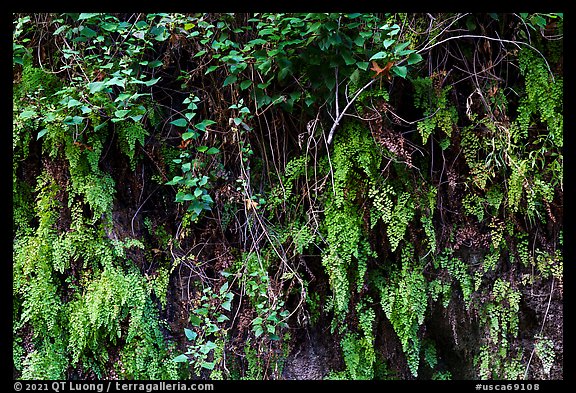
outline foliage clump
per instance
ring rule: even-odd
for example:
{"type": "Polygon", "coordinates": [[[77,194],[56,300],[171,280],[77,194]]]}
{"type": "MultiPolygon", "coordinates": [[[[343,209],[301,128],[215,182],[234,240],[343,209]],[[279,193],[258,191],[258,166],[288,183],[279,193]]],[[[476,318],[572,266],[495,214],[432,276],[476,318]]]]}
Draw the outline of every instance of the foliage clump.
{"type": "Polygon", "coordinates": [[[310,330],[322,331],[337,355],[322,376],[331,379],[451,378],[506,379],[562,377],[562,335],[551,315],[561,318],[562,272],[563,136],[562,14],[433,14],[281,13],[236,14],[168,13],[131,14],[71,13],[63,14],[13,14],[13,352],[15,376],[25,379],[167,379],[190,378],[231,379],[280,379],[310,330]]]}

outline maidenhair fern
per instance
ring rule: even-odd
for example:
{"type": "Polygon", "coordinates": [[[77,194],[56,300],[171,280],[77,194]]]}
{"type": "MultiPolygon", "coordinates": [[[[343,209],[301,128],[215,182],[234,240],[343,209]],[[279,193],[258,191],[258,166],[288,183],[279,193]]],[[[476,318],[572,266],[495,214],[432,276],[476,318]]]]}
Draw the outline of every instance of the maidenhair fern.
{"type": "Polygon", "coordinates": [[[390,321],[401,343],[404,352],[407,358],[411,374],[417,377],[420,357],[420,338],[418,332],[424,320],[428,302],[426,280],[422,272],[422,267],[419,261],[414,258],[414,249],[409,245],[402,248],[402,265],[401,269],[390,274],[389,284],[380,283],[380,301],[386,316],[390,321]]]}

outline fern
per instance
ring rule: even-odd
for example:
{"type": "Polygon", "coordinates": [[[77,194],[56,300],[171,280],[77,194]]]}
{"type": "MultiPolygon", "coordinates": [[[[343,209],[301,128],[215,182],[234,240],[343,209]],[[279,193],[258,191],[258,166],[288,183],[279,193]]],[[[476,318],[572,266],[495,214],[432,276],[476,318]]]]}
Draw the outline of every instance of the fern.
{"type": "Polygon", "coordinates": [[[390,243],[391,250],[395,251],[403,237],[410,221],[411,221],[414,215],[415,211],[411,195],[409,192],[404,192],[398,196],[397,202],[392,213],[392,217],[387,227],[387,232],[390,243]]]}
{"type": "Polygon", "coordinates": [[[382,308],[390,321],[402,345],[412,375],[417,376],[420,356],[420,339],[418,333],[419,328],[424,321],[428,301],[426,280],[422,273],[422,268],[414,259],[412,246],[407,246],[402,249],[402,266],[400,270],[391,272],[389,284],[380,283],[380,300],[382,308]]]}
{"type": "Polygon", "coordinates": [[[144,139],[149,133],[140,123],[136,122],[133,123],[126,121],[118,124],[117,128],[119,136],[118,142],[123,153],[129,158],[131,170],[134,171],[136,164],[135,155],[137,144],[144,147],[144,139]]]}

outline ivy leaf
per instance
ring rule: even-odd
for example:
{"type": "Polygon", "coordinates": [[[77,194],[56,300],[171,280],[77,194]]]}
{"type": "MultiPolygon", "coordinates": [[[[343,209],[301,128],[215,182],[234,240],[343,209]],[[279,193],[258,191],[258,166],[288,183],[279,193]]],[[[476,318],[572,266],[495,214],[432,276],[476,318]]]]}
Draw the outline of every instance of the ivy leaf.
{"type": "Polygon", "coordinates": [[[231,307],[231,301],[229,300],[226,301],[222,303],[222,308],[228,311],[230,311],[231,307]]]}
{"type": "Polygon", "coordinates": [[[204,120],[200,123],[196,124],[195,127],[196,128],[202,131],[205,131],[207,126],[214,124],[216,124],[216,122],[215,121],[206,119],[207,120],[204,120]]]}
{"type": "Polygon", "coordinates": [[[343,51],[342,53],[342,57],[347,65],[351,65],[355,63],[356,63],[356,61],[353,57],[351,52],[347,51],[343,51]]]}
{"type": "Polygon", "coordinates": [[[188,193],[185,193],[180,191],[180,192],[177,193],[175,200],[175,202],[181,202],[195,200],[195,198],[192,194],[188,193]]]}
{"type": "Polygon", "coordinates": [[[187,119],[181,118],[170,122],[170,124],[171,124],[178,127],[186,127],[188,123],[187,119]]]}
{"type": "Polygon", "coordinates": [[[153,60],[155,61],[150,61],[148,64],[149,67],[154,68],[155,68],[162,65],[163,64],[162,61],[158,60],[153,60]]]}
{"type": "Polygon", "coordinates": [[[396,75],[400,77],[405,78],[407,74],[407,68],[404,66],[396,66],[392,67],[392,72],[396,74],[396,75]]]}
{"type": "Polygon", "coordinates": [[[215,366],[216,362],[214,361],[212,362],[203,362],[201,365],[202,368],[207,368],[205,369],[213,370],[215,366]]]}
{"type": "Polygon", "coordinates": [[[191,139],[196,139],[196,138],[198,135],[198,133],[192,130],[188,129],[189,131],[182,134],[182,139],[186,141],[187,140],[193,138],[191,139]]]}
{"type": "Polygon", "coordinates": [[[90,19],[96,16],[100,15],[100,13],[81,13],[78,18],[78,21],[83,20],[90,19]]]}
{"type": "Polygon", "coordinates": [[[84,117],[77,116],[71,117],[69,116],[64,119],[64,124],[69,125],[77,125],[82,123],[84,119],[84,117]]]}
{"type": "Polygon", "coordinates": [[[240,84],[240,89],[243,90],[247,89],[252,83],[252,81],[248,79],[243,81],[240,84]]]}
{"type": "Polygon", "coordinates": [[[175,185],[179,183],[180,181],[184,179],[182,176],[175,176],[172,180],[164,184],[169,185],[175,185]]]}
{"type": "Polygon", "coordinates": [[[37,115],[35,111],[29,110],[28,110],[20,113],[19,117],[22,119],[28,119],[37,115]]]}
{"type": "Polygon", "coordinates": [[[387,39],[383,41],[383,45],[385,49],[386,49],[396,42],[396,40],[392,39],[387,39]]]}
{"type": "Polygon", "coordinates": [[[223,314],[218,316],[217,321],[218,323],[222,323],[230,319],[225,315],[224,316],[223,314]]]}
{"type": "Polygon", "coordinates": [[[370,61],[373,60],[385,58],[388,56],[388,53],[383,51],[379,52],[378,52],[375,54],[369,59],[370,61]]]}
{"type": "Polygon", "coordinates": [[[122,78],[119,78],[115,76],[109,80],[105,82],[104,81],[105,86],[116,85],[120,87],[125,88],[125,86],[126,80],[122,78]]]}
{"type": "Polygon", "coordinates": [[[235,75],[230,75],[224,80],[223,84],[223,88],[224,87],[228,85],[236,82],[237,80],[237,76],[235,75]]]}
{"type": "Polygon", "coordinates": [[[173,362],[182,363],[188,362],[188,358],[185,354],[181,354],[173,359],[173,362]]]}
{"type": "Polygon", "coordinates": [[[207,176],[203,176],[199,181],[198,184],[199,186],[203,186],[207,183],[208,179],[208,177],[207,176]]]}
{"type": "Polygon", "coordinates": [[[118,118],[123,118],[131,111],[129,110],[118,110],[113,114],[118,118]]]}
{"type": "Polygon", "coordinates": [[[214,71],[219,67],[215,65],[211,66],[209,66],[205,72],[204,75],[205,73],[205,75],[214,71]]]}
{"type": "Polygon", "coordinates": [[[214,147],[211,147],[204,153],[208,154],[213,155],[211,154],[216,154],[220,152],[219,149],[218,149],[214,147]]]}
{"type": "Polygon", "coordinates": [[[200,352],[203,352],[201,353],[206,354],[217,347],[217,346],[214,342],[210,341],[207,341],[206,344],[202,345],[200,348],[200,352]]]}
{"type": "Polygon", "coordinates": [[[191,324],[194,326],[200,326],[202,322],[201,318],[193,314],[191,314],[189,319],[191,324]]]}
{"type": "Polygon", "coordinates": [[[411,65],[415,64],[419,62],[423,59],[421,55],[417,53],[411,53],[408,58],[407,60],[407,64],[410,65],[411,65]]]}
{"type": "Polygon", "coordinates": [[[158,78],[151,79],[142,83],[148,87],[149,87],[157,83],[161,78],[162,77],[158,77],[158,78]]]}
{"type": "Polygon", "coordinates": [[[92,83],[88,83],[88,86],[90,94],[94,94],[95,93],[101,91],[106,87],[105,82],[90,82],[92,83]]]}
{"type": "Polygon", "coordinates": [[[47,129],[43,129],[39,131],[37,136],[37,140],[38,140],[47,133],[48,130],[47,129]]]}
{"type": "Polygon", "coordinates": [[[185,334],[188,339],[188,340],[192,341],[193,340],[197,337],[197,333],[189,329],[185,328],[184,330],[185,334]]]}

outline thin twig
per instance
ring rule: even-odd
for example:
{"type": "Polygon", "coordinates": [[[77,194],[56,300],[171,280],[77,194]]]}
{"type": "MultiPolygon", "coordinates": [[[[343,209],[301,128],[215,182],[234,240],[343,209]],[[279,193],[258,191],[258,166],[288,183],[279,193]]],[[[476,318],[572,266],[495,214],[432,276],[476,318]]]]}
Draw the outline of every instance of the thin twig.
{"type": "MultiPolygon", "coordinates": [[[[541,328],[539,334],[539,336],[541,336],[545,325],[546,320],[550,307],[553,292],[554,288],[554,277],[552,277],[551,287],[550,292],[547,308],[544,316],[541,328]]],[[[526,379],[531,361],[535,352],[536,348],[535,346],[532,351],[528,362],[526,368],[524,376],[524,379],[526,379]]]]}
{"type": "Polygon", "coordinates": [[[370,81],[357,91],[353,98],[347,104],[343,109],[342,111],[337,117],[333,125],[332,126],[327,139],[327,145],[331,145],[330,144],[333,138],[335,130],[339,124],[342,118],[348,109],[352,104],[364,90],[373,84],[377,79],[373,79],[370,81]]]}

